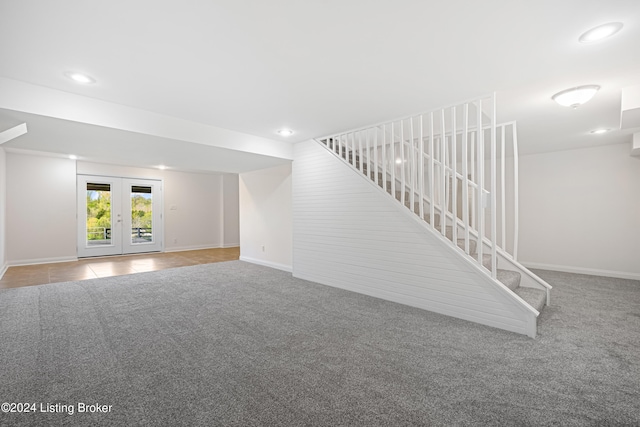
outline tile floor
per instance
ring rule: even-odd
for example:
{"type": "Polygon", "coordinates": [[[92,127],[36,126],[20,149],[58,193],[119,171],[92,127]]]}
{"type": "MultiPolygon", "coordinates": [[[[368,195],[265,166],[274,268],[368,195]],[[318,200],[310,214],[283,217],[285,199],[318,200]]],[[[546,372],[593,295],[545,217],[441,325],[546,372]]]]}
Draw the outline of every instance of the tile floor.
{"type": "Polygon", "coordinates": [[[114,276],[186,266],[233,260],[238,260],[240,252],[238,246],[233,248],[209,249],[175,252],[153,253],[119,256],[88,258],[70,262],[9,267],[0,281],[0,289],[88,279],[114,276]]]}

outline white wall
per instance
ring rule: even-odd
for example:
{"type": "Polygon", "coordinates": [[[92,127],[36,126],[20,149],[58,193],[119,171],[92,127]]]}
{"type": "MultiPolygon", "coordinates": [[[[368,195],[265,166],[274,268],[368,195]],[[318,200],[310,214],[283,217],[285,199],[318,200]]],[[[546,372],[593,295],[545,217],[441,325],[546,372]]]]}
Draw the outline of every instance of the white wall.
{"type": "MultiPolygon", "coordinates": [[[[70,260],[76,259],[76,174],[87,174],[162,179],[164,183],[165,221],[165,251],[223,247],[223,234],[238,235],[238,224],[231,219],[227,224],[224,220],[224,204],[227,197],[237,205],[237,193],[233,194],[233,184],[228,185],[226,197],[223,193],[223,174],[204,174],[128,167],[91,163],[25,153],[7,152],[6,157],[6,233],[1,232],[0,245],[5,242],[6,263],[13,265],[70,260]],[[42,206],[48,207],[43,212],[42,206]]],[[[0,229],[2,232],[2,186],[4,174],[3,162],[4,150],[0,155],[0,229]]]]}
{"type": "Polygon", "coordinates": [[[247,173],[239,174],[240,240],[241,260],[266,265],[288,271],[292,270],[292,190],[291,163],[280,166],[247,173]]]}
{"type": "Polygon", "coordinates": [[[169,251],[189,249],[221,247],[223,243],[223,237],[221,227],[223,219],[223,196],[221,192],[222,175],[195,174],[179,172],[165,171],[164,175],[165,201],[165,231],[166,241],[165,250],[169,251]]]}
{"type": "Polygon", "coordinates": [[[7,181],[6,202],[6,251],[7,261],[11,264],[30,262],[50,262],[76,259],[76,162],[68,159],[19,154],[8,152],[6,158],[7,181]]]}
{"type": "Polygon", "coordinates": [[[6,270],[6,202],[6,154],[3,148],[0,146],[0,279],[6,270]]]}
{"type": "Polygon", "coordinates": [[[640,158],[630,156],[630,144],[619,144],[584,149],[520,156],[520,235],[519,258],[522,263],[529,267],[607,276],[640,279],[640,158]]]}
{"type": "Polygon", "coordinates": [[[222,176],[223,184],[223,247],[235,247],[240,245],[239,220],[239,176],[236,174],[226,174],[222,176]]]}

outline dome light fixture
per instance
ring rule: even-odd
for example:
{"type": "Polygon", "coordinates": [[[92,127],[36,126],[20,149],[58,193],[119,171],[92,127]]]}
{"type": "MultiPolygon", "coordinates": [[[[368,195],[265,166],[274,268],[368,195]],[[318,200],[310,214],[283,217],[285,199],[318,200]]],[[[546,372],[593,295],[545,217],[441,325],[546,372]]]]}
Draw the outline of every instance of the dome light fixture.
{"type": "Polygon", "coordinates": [[[613,35],[617,33],[622,29],[623,25],[621,22],[612,22],[603,24],[593,28],[587,31],[580,36],[578,40],[582,43],[590,43],[602,40],[613,35]]]}
{"type": "Polygon", "coordinates": [[[584,85],[561,91],[552,96],[552,99],[560,105],[568,107],[575,108],[589,101],[601,87],[597,85],[584,85]]]}
{"type": "Polygon", "coordinates": [[[77,83],[84,84],[92,84],[96,82],[96,80],[92,77],[86,74],[78,72],[72,72],[70,71],[65,73],[65,76],[70,79],[77,83]]]}
{"type": "Polygon", "coordinates": [[[292,130],[288,129],[281,129],[276,132],[281,136],[283,136],[287,137],[293,135],[294,132],[292,130]]]}

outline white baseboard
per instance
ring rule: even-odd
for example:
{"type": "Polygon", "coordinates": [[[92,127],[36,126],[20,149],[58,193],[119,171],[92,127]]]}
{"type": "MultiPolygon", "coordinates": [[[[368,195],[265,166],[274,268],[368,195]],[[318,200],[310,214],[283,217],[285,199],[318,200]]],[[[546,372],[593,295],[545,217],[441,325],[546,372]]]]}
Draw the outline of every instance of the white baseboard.
{"type": "Polygon", "coordinates": [[[178,252],[195,250],[214,249],[218,249],[222,248],[221,246],[217,245],[193,245],[189,246],[183,246],[179,247],[165,248],[164,252],[178,252]]]}
{"type": "Polygon", "coordinates": [[[288,266],[283,264],[275,263],[267,261],[257,259],[243,256],[239,256],[239,260],[268,267],[285,271],[291,273],[292,271],[292,266],[288,266]]]}
{"type": "Polygon", "coordinates": [[[8,266],[9,265],[5,264],[0,268],[0,278],[1,280],[3,276],[6,272],[8,268],[8,266]]]}
{"type": "Polygon", "coordinates": [[[221,248],[230,248],[239,247],[240,245],[240,243],[227,243],[222,245],[221,248]]]}
{"type": "Polygon", "coordinates": [[[22,266],[40,264],[59,263],[63,262],[67,262],[78,261],[78,258],[74,256],[75,257],[60,257],[44,258],[23,260],[9,261],[7,266],[22,266]]]}
{"type": "Polygon", "coordinates": [[[624,272],[609,270],[593,269],[578,267],[528,262],[520,262],[526,267],[530,269],[538,269],[572,273],[608,277],[635,280],[640,280],[640,273],[624,272]]]}

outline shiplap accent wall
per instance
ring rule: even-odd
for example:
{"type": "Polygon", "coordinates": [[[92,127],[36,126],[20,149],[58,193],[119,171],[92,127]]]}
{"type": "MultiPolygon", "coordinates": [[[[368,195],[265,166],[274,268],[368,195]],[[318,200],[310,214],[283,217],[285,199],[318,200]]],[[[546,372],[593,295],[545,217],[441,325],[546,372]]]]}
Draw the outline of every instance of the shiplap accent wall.
{"type": "Polygon", "coordinates": [[[422,227],[409,211],[345,163],[314,141],[295,144],[293,170],[293,273],[295,277],[321,283],[519,333],[535,336],[535,315],[524,308],[506,292],[463,259],[439,237],[422,227]]]}

